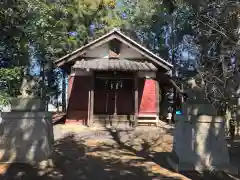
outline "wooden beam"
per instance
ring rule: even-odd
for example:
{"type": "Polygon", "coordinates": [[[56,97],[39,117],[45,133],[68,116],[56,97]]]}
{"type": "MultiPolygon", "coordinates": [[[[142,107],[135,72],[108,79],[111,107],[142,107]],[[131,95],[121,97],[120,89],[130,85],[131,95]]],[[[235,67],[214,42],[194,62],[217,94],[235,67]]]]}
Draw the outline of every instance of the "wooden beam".
{"type": "Polygon", "coordinates": [[[90,124],[90,120],[91,116],[90,118],[91,114],[90,112],[91,104],[91,89],[90,87],[88,94],[88,117],[86,125],[88,126],[90,124]]]}
{"type": "Polygon", "coordinates": [[[138,110],[139,112],[138,107],[138,77],[137,73],[135,73],[134,84],[134,126],[136,127],[138,124],[138,115],[139,113],[138,110]]]}

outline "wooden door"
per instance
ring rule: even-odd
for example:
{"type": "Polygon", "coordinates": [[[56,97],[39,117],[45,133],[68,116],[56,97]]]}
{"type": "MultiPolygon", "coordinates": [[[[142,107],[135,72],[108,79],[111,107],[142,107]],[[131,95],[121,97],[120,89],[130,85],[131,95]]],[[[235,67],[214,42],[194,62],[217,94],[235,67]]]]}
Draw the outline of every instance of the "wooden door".
{"type": "Polygon", "coordinates": [[[105,107],[106,105],[106,114],[109,115],[114,115],[114,111],[115,97],[115,93],[114,89],[108,89],[107,92],[107,97],[105,107]]]}
{"type": "Polygon", "coordinates": [[[96,78],[95,89],[94,110],[94,114],[116,115],[128,115],[133,114],[134,110],[133,80],[131,79],[104,79],[96,78]]]}
{"type": "Polygon", "coordinates": [[[115,95],[114,89],[112,89],[109,87],[109,83],[108,79],[104,79],[96,78],[95,83],[94,100],[94,114],[105,115],[113,115],[114,113],[114,106],[115,98],[114,93],[115,95]]]}
{"type": "Polygon", "coordinates": [[[134,113],[134,83],[133,79],[122,79],[122,87],[117,90],[117,110],[116,110],[118,115],[133,115],[134,113]]]}

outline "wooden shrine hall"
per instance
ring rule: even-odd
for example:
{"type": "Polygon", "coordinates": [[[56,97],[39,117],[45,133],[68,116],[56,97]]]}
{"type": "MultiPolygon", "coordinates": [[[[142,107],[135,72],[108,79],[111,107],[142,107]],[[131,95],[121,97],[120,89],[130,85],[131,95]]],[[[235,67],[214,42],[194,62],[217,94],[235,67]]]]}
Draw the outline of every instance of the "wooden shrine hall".
{"type": "Polygon", "coordinates": [[[148,50],[116,29],[110,32],[65,56],[55,61],[56,65],[64,70],[68,75],[67,102],[66,123],[80,123],[89,126],[100,123],[107,123],[128,122],[136,125],[141,122],[153,122],[157,124],[159,120],[159,114],[161,110],[159,105],[161,100],[162,93],[161,89],[168,85],[171,78],[171,73],[172,65],[148,50]]]}

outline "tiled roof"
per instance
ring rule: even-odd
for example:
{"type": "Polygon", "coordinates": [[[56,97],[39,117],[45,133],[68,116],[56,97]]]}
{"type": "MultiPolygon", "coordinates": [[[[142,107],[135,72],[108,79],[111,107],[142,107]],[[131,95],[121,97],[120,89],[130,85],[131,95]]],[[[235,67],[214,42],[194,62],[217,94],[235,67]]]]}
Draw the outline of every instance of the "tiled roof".
{"type": "Polygon", "coordinates": [[[114,70],[121,71],[156,71],[159,69],[151,63],[146,61],[137,61],[122,59],[115,59],[99,58],[101,59],[86,60],[76,61],[76,62],[73,67],[73,69],[77,69],[88,70],[86,69],[93,70],[105,70],[112,71],[110,70],[116,71],[114,70]]]}

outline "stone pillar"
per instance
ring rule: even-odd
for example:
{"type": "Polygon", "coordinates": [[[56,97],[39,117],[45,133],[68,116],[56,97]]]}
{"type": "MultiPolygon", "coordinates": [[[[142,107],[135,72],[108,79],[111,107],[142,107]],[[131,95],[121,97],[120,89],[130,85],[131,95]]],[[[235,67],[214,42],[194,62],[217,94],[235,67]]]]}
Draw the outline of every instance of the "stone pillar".
{"type": "Polygon", "coordinates": [[[194,94],[189,93],[190,97],[194,97],[192,99],[188,99],[183,105],[183,115],[176,115],[175,117],[177,121],[175,129],[174,136],[173,150],[172,157],[168,158],[169,164],[177,171],[190,171],[195,170],[199,171],[210,170],[217,170],[226,171],[237,175],[237,169],[230,165],[227,144],[224,137],[224,132],[225,120],[221,117],[217,116],[217,111],[202,96],[196,96],[199,92],[195,92],[194,94]]]}

